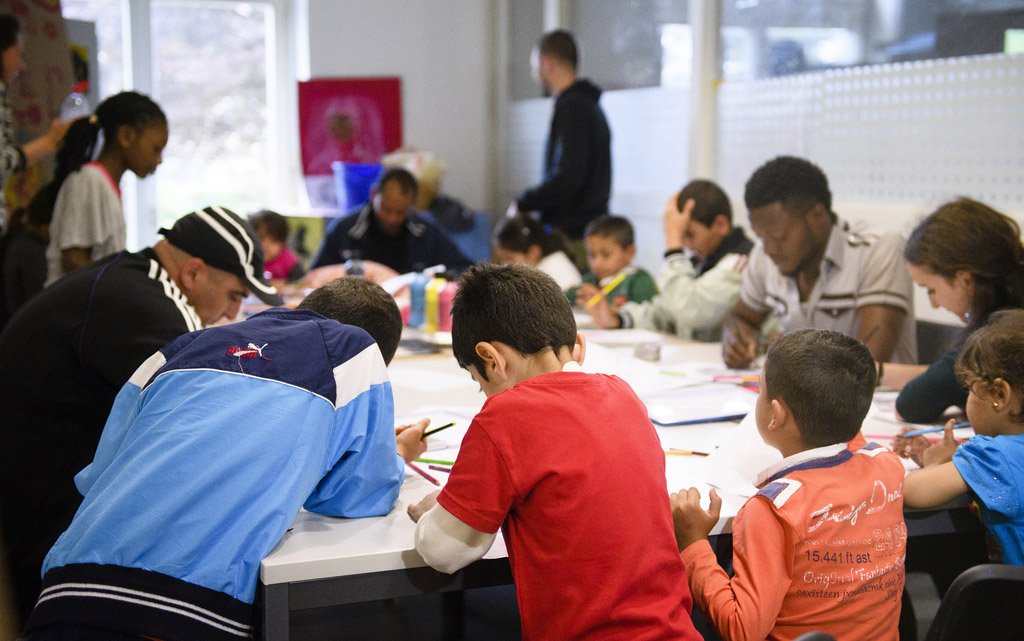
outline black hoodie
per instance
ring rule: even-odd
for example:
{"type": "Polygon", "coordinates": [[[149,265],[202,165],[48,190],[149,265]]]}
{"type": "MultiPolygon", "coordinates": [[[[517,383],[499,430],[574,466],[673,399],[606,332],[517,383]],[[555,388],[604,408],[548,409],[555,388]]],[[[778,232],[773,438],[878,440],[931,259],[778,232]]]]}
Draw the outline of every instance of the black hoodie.
{"type": "Polygon", "coordinates": [[[516,200],[520,211],[539,211],[543,222],[559,228],[572,239],[580,239],[588,222],[608,212],[611,181],[610,131],[604,114],[598,102],[602,91],[588,80],[580,79],[562,92],[556,100],[545,155],[544,179],[540,184],[523,192],[516,200]]]}

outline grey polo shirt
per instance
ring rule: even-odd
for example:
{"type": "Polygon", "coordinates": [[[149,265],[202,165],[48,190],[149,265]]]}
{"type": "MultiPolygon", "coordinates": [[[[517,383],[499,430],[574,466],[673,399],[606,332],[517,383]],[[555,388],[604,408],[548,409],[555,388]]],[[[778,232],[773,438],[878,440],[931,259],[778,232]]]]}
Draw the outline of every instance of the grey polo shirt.
{"type": "Polygon", "coordinates": [[[840,219],[833,226],[822,263],[820,275],[806,302],[801,303],[796,280],[782,274],[764,251],[762,242],[757,243],[750,256],[750,261],[744,275],[739,299],[754,311],[776,314],[785,330],[808,328],[831,329],[853,336],[856,310],[867,305],[889,305],[906,311],[907,315],[892,361],[903,363],[917,363],[916,326],[913,305],[913,284],[902,257],[904,239],[897,233],[875,233],[862,223],[850,223],[840,219]]]}

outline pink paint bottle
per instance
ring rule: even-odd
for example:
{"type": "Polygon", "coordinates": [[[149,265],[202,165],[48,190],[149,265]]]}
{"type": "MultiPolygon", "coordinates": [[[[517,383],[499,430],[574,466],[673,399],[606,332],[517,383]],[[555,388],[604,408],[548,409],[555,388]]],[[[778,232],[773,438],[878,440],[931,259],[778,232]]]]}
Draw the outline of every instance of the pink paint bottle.
{"type": "Polygon", "coordinates": [[[440,289],[438,299],[438,331],[450,332],[452,328],[452,316],[451,316],[453,301],[458,288],[457,282],[449,281],[440,289]]]}

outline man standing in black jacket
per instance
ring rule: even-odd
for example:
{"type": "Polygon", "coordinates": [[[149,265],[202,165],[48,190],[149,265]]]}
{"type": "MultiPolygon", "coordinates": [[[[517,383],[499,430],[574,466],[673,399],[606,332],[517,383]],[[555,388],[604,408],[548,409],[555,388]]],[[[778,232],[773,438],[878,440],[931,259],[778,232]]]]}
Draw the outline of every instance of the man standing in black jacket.
{"type": "Polygon", "coordinates": [[[542,221],[560,229],[572,240],[581,244],[584,230],[588,222],[608,212],[611,181],[610,131],[604,114],[598,102],[601,90],[587,79],[577,79],[578,52],[573,36],[562,29],[545,34],[533,52],[532,63],[535,74],[542,84],[546,94],[557,96],[546,148],[543,182],[519,194],[511,211],[539,211],[542,221]]]}

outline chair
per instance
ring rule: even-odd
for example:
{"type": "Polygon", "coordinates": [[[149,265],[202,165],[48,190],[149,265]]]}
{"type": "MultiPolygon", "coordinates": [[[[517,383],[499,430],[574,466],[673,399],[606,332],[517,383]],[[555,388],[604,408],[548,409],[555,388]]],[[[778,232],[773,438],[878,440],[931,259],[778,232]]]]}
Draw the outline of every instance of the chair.
{"type": "Polygon", "coordinates": [[[940,357],[954,347],[963,333],[964,329],[960,327],[927,321],[917,320],[916,329],[918,352],[918,362],[925,365],[929,365],[935,362],[940,357]]]}
{"type": "Polygon", "coordinates": [[[447,230],[445,231],[467,258],[474,261],[489,260],[491,249],[490,235],[491,231],[491,218],[486,212],[476,212],[474,216],[474,225],[472,229],[462,232],[455,232],[447,230]]]}
{"type": "Polygon", "coordinates": [[[804,634],[796,638],[794,641],[837,641],[834,637],[826,633],[818,631],[812,631],[804,634]]]}
{"type": "Polygon", "coordinates": [[[924,641],[1016,641],[1022,638],[1024,627],[1024,567],[995,564],[983,564],[968,569],[955,579],[943,599],[924,641]]]}

